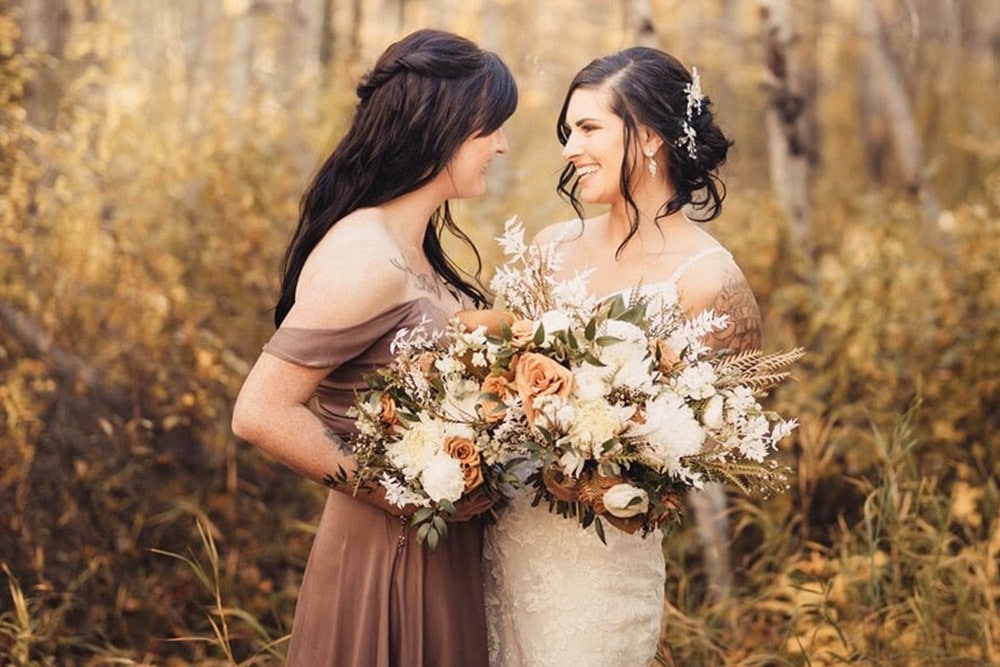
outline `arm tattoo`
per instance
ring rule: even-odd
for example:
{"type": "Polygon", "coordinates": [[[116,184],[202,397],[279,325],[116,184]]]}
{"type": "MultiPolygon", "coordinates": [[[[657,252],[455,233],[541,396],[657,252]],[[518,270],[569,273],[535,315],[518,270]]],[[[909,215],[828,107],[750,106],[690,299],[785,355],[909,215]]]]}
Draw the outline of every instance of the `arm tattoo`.
{"type": "Polygon", "coordinates": [[[723,330],[710,333],[705,339],[706,344],[716,350],[725,349],[735,352],[757,350],[761,349],[761,320],[758,306],[748,283],[743,275],[737,271],[730,271],[727,275],[711,307],[716,314],[727,314],[729,318],[728,326],[723,330]]]}
{"type": "Polygon", "coordinates": [[[412,279],[414,286],[418,289],[433,295],[439,299],[441,298],[442,294],[440,282],[432,275],[414,272],[401,258],[390,258],[390,263],[395,267],[407,275],[408,279],[412,279]]]}
{"type": "Polygon", "coordinates": [[[340,451],[346,454],[353,454],[350,444],[328,427],[324,427],[324,432],[327,438],[336,444],[340,451]]]}
{"type": "MultiPolygon", "coordinates": [[[[336,474],[326,473],[322,479],[323,484],[332,489],[335,489],[348,483],[348,476],[342,466],[339,466],[336,474]]],[[[330,427],[325,427],[324,432],[328,439],[335,443],[340,451],[348,454],[352,453],[349,443],[339,436],[330,427]]]]}

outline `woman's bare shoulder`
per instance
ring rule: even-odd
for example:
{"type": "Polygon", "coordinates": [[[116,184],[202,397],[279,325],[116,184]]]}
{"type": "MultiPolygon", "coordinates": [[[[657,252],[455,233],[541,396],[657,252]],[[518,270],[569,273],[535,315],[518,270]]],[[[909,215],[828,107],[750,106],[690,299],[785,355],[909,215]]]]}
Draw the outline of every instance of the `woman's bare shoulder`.
{"type": "Polygon", "coordinates": [[[535,236],[532,241],[534,244],[567,243],[582,237],[585,229],[585,223],[582,223],[580,219],[576,218],[569,220],[553,223],[542,228],[535,236]]]}
{"type": "Polygon", "coordinates": [[[338,328],[351,326],[370,319],[387,308],[398,304],[407,294],[407,276],[398,267],[400,253],[395,241],[375,215],[352,215],[337,223],[317,245],[303,267],[297,287],[296,302],[286,320],[287,325],[310,328],[338,328]]]}

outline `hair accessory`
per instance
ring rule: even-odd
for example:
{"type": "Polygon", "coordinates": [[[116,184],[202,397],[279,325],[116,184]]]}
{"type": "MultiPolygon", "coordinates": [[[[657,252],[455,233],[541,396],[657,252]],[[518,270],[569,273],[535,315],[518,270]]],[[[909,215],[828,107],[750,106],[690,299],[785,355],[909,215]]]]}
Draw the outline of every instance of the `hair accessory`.
{"type": "Polygon", "coordinates": [[[648,149],[643,152],[649,160],[648,163],[648,170],[651,177],[655,177],[658,171],[658,167],[657,163],[653,157],[654,153],[652,150],[648,149]]]}
{"type": "Polygon", "coordinates": [[[682,132],[675,142],[677,146],[685,148],[691,158],[697,158],[697,135],[692,122],[702,111],[703,95],[701,89],[700,77],[696,67],[691,67],[691,82],[684,87],[687,102],[686,106],[685,119],[682,124],[682,132]]]}

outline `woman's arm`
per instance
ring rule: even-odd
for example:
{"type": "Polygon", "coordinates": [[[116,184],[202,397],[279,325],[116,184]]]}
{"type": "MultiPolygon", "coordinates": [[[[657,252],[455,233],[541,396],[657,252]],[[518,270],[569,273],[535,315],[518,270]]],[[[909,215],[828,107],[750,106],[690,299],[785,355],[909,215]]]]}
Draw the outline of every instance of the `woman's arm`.
{"type": "Polygon", "coordinates": [[[716,315],[725,314],[729,317],[728,325],[725,329],[711,333],[705,339],[705,343],[715,350],[729,350],[736,353],[761,349],[761,320],[758,305],[749,284],[741,270],[727,257],[715,262],[706,261],[700,262],[685,273],[678,286],[681,304],[690,317],[710,308],[716,315]]]}

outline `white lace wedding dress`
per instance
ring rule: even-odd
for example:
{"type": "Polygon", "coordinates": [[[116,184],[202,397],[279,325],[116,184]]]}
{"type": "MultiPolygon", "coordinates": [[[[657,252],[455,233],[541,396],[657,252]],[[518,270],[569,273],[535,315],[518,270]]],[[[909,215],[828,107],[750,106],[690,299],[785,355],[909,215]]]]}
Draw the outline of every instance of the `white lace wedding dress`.
{"type": "MultiPolygon", "coordinates": [[[[496,523],[488,529],[484,549],[484,580],[491,667],[646,667],[654,659],[661,628],[665,578],[665,566],[659,530],[643,538],[639,533],[629,535],[605,522],[606,545],[598,538],[592,525],[584,531],[576,521],[549,512],[546,503],[531,507],[534,491],[528,489],[502,510],[496,523]]],[[[725,250],[717,246],[691,256],[667,281],[646,286],[645,291],[665,300],[677,299],[676,282],[686,269],[704,256],[725,250]]]]}

